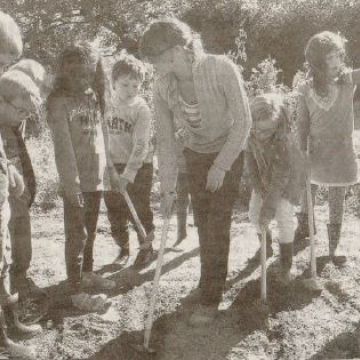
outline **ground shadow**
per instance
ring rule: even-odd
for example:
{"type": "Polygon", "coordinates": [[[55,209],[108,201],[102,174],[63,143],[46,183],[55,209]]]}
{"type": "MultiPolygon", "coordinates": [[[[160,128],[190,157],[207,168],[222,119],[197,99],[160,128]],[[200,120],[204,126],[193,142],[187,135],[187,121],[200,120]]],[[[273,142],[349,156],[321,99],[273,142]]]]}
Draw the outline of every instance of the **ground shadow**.
{"type": "MultiPolygon", "coordinates": [[[[65,317],[74,317],[84,313],[72,307],[69,291],[65,280],[59,283],[45,288],[43,289],[48,293],[49,303],[48,307],[49,307],[48,313],[42,321],[45,322],[50,319],[58,326],[60,327],[65,317]]],[[[155,269],[143,272],[139,272],[139,270],[133,266],[131,266],[121,270],[117,273],[111,275],[109,278],[115,281],[117,285],[115,289],[105,292],[110,298],[126,293],[136,287],[153,280],[155,273],[155,269]]],[[[196,248],[191,251],[176,257],[163,265],[162,270],[162,275],[171,271],[182,265],[186,261],[194,257],[199,255],[199,248],[196,248]]],[[[89,290],[88,293],[96,293],[89,290]]]]}
{"type": "Polygon", "coordinates": [[[328,343],[321,350],[321,351],[312,356],[309,360],[313,360],[348,359],[360,359],[359,341],[360,335],[359,327],[355,331],[351,332],[346,332],[342,333],[328,343]]]}
{"type": "Polygon", "coordinates": [[[187,321],[194,307],[194,302],[183,298],[180,305],[175,312],[163,315],[155,321],[152,336],[151,346],[159,350],[156,355],[136,352],[130,344],[142,344],[143,332],[125,332],[105,345],[100,351],[88,358],[88,360],[156,359],[160,360],[191,359],[204,360],[209,358],[223,360],[242,339],[258,330],[264,330],[268,336],[278,336],[281,340],[281,335],[270,332],[267,325],[269,316],[273,316],[278,312],[304,308],[308,304],[319,294],[305,290],[300,281],[295,281],[286,289],[277,281],[272,268],[268,277],[269,283],[268,304],[267,311],[259,305],[260,289],[260,279],[248,281],[240,290],[232,304],[227,310],[221,311],[218,317],[210,326],[200,329],[189,326],[187,321]]]}

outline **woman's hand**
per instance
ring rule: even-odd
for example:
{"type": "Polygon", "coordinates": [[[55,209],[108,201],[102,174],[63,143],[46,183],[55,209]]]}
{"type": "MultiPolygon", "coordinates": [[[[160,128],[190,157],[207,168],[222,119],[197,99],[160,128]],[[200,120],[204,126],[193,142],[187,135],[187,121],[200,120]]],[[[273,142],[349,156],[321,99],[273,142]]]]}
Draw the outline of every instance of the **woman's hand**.
{"type": "Polygon", "coordinates": [[[18,198],[19,197],[24,193],[25,187],[23,176],[21,175],[13,164],[9,164],[8,167],[8,173],[10,189],[10,193],[16,197],[18,198]]]}
{"type": "Polygon", "coordinates": [[[119,184],[118,191],[122,194],[123,194],[127,191],[127,187],[129,183],[129,180],[126,178],[122,176],[120,176],[119,179],[119,184]]]}
{"type": "Polygon", "coordinates": [[[65,191],[64,195],[67,201],[74,207],[84,207],[84,199],[82,193],[80,192],[65,191]]]}
{"type": "Polygon", "coordinates": [[[267,227],[274,217],[275,217],[276,209],[278,205],[279,196],[275,193],[272,194],[268,194],[264,199],[262,207],[260,211],[259,222],[260,227],[262,228],[267,227]]]}
{"type": "Polygon", "coordinates": [[[176,197],[176,193],[174,192],[165,192],[161,194],[161,198],[160,209],[161,213],[164,218],[170,218],[170,217],[172,214],[175,201],[176,197]]]}
{"type": "Polygon", "coordinates": [[[213,164],[210,169],[208,173],[207,179],[206,190],[209,190],[210,192],[214,192],[218,190],[222,187],[224,179],[226,173],[225,170],[221,169],[214,164],[213,164]]]}

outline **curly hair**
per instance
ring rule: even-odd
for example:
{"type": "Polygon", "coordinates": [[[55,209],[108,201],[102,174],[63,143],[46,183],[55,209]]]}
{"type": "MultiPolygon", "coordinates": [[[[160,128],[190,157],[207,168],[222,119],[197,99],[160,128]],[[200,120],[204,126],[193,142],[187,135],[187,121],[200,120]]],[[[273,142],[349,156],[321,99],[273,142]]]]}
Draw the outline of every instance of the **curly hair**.
{"type": "Polygon", "coordinates": [[[67,81],[68,74],[64,70],[64,66],[66,63],[75,61],[88,67],[90,72],[91,70],[95,76],[93,84],[90,84],[92,88],[95,92],[99,100],[101,110],[104,114],[106,101],[105,96],[106,92],[105,89],[105,80],[106,78],[102,59],[99,53],[95,47],[88,43],[87,42],[72,45],[64,49],[59,58],[57,73],[54,84],[53,90],[50,96],[58,95],[64,93],[69,92],[67,81]]]}
{"type": "Polygon", "coordinates": [[[305,59],[309,68],[308,77],[312,78],[315,91],[320,95],[325,96],[328,94],[328,86],[327,71],[326,56],[333,52],[338,52],[345,62],[346,51],[345,46],[347,40],[339,34],[328,31],[324,31],[312,36],[308,42],[305,49],[305,59]]]}
{"type": "Polygon", "coordinates": [[[128,75],[135,78],[140,80],[142,82],[145,78],[145,68],[142,62],[132,55],[127,54],[123,53],[113,66],[112,69],[112,81],[115,82],[119,77],[128,75]]]}
{"type": "Polygon", "coordinates": [[[203,52],[203,46],[199,34],[193,32],[189,25],[175,18],[165,18],[151,23],[142,36],[140,43],[140,53],[143,58],[148,58],[151,63],[151,58],[159,55],[165,51],[178,45],[184,46],[192,51],[196,57],[203,52]]]}
{"type": "Polygon", "coordinates": [[[251,101],[250,106],[251,113],[253,121],[253,126],[256,126],[256,123],[265,119],[272,119],[274,122],[274,127],[276,123],[276,127],[282,129],[287,134],[290,130],[290,119],[287,107],[284,96],[280,94],[276,93],[268,93],[266,94],[258,95],[251,101]]]}

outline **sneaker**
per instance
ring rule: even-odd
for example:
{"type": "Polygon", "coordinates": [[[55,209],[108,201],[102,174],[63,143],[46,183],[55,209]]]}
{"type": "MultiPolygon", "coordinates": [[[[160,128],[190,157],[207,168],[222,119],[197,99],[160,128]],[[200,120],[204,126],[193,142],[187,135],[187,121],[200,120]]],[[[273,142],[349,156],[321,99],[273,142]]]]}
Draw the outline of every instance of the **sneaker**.
{"type": "Polygon", "coordinates": [[[114,288],[115,288],[116,284],[114,281],[104,278],[101,276],[92,272],[83,272],[81,282],[81,286],[85,288],[96,288],[100,290],[110,290],[114,288]]]}
{"type": "Polygon", "coordinates": [[[78,293],[80,294],[73,295],[71,296],[72,304],[77,308],[82,311],[93,312],[104,312],[111,304],[111,302],[105,294],[94,295],[90,295],[86,293],[78,293]]]}
{"type": "Polygon", "coordinates": [[[188,322],[190,326],[197,327],[206,326],[213,322],[218,314],[218,310],[217,306],[211,306],[199,305],[198,307],[193,313],[190,318],[188,322]]]}
{"type": "Polygon", "coordinates": [[[19,298],[20,300],[25,299],[29,297],[36,298],[42,298],[47,296],[48,295],[46,291],[37,286],[34,281],[30,278],[25,276],[26,275],[13,275],[15,276],[11,276],[11,282],[12,292],[15,293],[17,292],[19,294],[19,298]]]}
{"type": "Polygon", "coordinates": [[[153,255],[153,249],[151,243],[150,246],[145,247],[141,248],[140,249],[135,260],[134,265],[136,267],[143,267],[150,263],[152,259],[153,255]]]}
{"type": "Polygon", "coordinates": [[[296,276],[292,271],[291,269],[289,270],[279,269],[277,276],[278,281],[284,286],[288,286],[291,282],[295,280],[296,276]]]}
{"type": "Polygon", "coordinates": [[[128,262],[130,257],[130,252],[128,248],[121,248],[120,251],[119,255],[117,257],[114,261],[113,263],[117,265],[125,266],[128,262]]]}
{"type": "Polygon", "coordinates": [[[24,345],[16,343],[9,339],[6,340],[5,350],[10,356],[11,358],[25,360],[35,360],[38,358],[34,347],[24,345]]]}
{"type": "Polygon", "coordinates": [[[20,332],[25,335],[30,336],[34,336],[40,334],[42,331],[42,327],[38,324],[27,325],[17,320],[15,323],[15,328],[20,332]]]}

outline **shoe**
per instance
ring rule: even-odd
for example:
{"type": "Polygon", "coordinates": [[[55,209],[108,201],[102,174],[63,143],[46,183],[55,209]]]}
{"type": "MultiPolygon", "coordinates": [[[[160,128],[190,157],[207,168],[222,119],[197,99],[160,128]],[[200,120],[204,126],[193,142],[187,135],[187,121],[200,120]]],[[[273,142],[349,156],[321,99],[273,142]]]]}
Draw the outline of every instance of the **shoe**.
{"type": "Polygon", "coordinates": [[[82,311],[93,312],[104,312],[111,304],[111,302],[105,294],[94,295],[90,295],[82,292],[83,293],[76,294],[71,296],[71,300],[73,305],[77,308],[82,311]]]}
{"type": "Polygon", "coordinates": [[[218,313],[218,309],[217,306],[213,306],[199,305],[195,311],[193,313],[190,318],[188,322],[190,326],[195,327],[199,327],[206,326],[212,323],[215,319],[218,313]]]}
{"type": "Polygon", "coordinates": [[[293,254],[293,243],[288,243],[284,244],[279,244],[280,246],[280,270],[278,276],[279,281],[285,286],[289,285],[289,283],[295,279],[295,276],[292,272],[293,254]]]}
{"type": "Polygon", "coordinates": [[[11,340],[7,338],[6,341],[5,347],[5,351],[9,354],[11,358],[22,360],[36,360],[38,357],[35,348],[30,346],[26,346],[21,344],[16,343],[11,340]]]}
{"type": "Polygon", "coordinates": [[[16,329],[23,334],[29,336],[35,336],[41,333],[42,333],[42,327],[38,324],[27,325],[23,323],[22,323],[18,320],[14,322],[14,324],[16,329]]]}
{"type": "Polygon", "coordinates": [[[129,248],[121,248],[120,251],[119,255],[117,257],[114,261],[113,263],[117,265],[125,266],[128,262],[130,257],[130,253],[129,248]]]}
{"type": "Polygon", "coordinates": [[[13,303],[8,305],[8,307],[12,314],[12,320],[16,329],[24,335],[31,336],[35,336],[41,333],[42,331],[42,327],[38,324],[27,325],[23,323],[19,320],[19,307],[18,303],[13,303]]]}
{"type": "Polygon", "coordinates": [[[111,290],[111,289],[115,288],[116,284],[114,281],[104,278],[101,276],[92,272],[83,272],[81,282],[81,286],[85,288],[95,288],[99,290],[111,290]]]}
{"type": "Polygon", "coordinates": [[[180,300],[182,306],[193,306],[200,303],[202,290],[200,289],[202,288],[198,287],[194,289],[188,294],[188,295],[180,300]]]}
{"type": "Polygon", "coordinates": [[[147,265],[151,262],[153,255],[153,249],[151,244],[150,242],[150,246],[142,247],[140,247],[140,249],[135,260],[134,265],[136,267],[143,267],[147,265]]]}
{"type": "Polygon", "coordinates": [[[341,231],[341,228],[342,224],[327,224],[328,235],[329,241],[329,256],[332,262],[337,266],[341,266],[345,264],[347,260],[346,256],[342,255],[340,256],[335,254],[339,243],[341,231]]]}
{"type": "Polygon", "coordinates": [[[25,299],[29,297],[34,298],[40,298],[47,297],[47,292],[36,285],[35,282],[24,274],[10,274],[10,278],[12,293],[19,293],[19,300],[25,299]]]}

